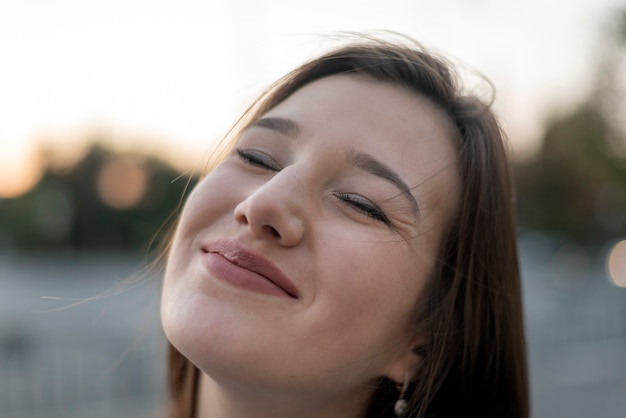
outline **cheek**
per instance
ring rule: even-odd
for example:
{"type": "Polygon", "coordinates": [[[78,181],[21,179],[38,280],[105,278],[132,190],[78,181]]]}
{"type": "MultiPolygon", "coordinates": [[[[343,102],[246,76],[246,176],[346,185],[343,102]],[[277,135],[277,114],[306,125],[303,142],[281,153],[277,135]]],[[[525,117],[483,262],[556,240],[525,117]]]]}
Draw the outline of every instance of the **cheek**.
{"type": "Polygon", "coordinates": [[[324,319],[311,326],[315,338],[320,339],[327,332],[326,338],[341,341],[344,347],[353,347],[357,350],[376,352],[395,345],[408,336],[416,306],[423,294],[424,289],[431,275],[432,261],[413,255],[404,241],[386,244],[357,242],[346,245],[342,251],[327,249],[325,266],[320,275],[319,294],[327,297],[320,297],[315,308],[324,319]]]}
{"type": "Polygon", "coordinates": [[[222,175],[216,174],[206,178],[200,183],[196,187],[190,195],[184,205],[177,230],[176,237],[184,238],[195,234],[212,225],[224,217],[231,214],[236,205],[231,183],[222,175]]]}
{"type": "Polygon", "coordinates": [[[207,203],[214,199],[202,189],[196,189],[189,197],[182,211],[171,245],[167,258],[167,265],[165,277],[166,281],[173,280],[182,275],[188,268],[189,263],[199,249],[200,243],[198,238],[208,227],[223,222],[228,212],[227,208],[223,208],[207,203]]]}
{"type": "Polygon", "coordinates": [[[205,179],[196,187],[187,200],[182,211],[167,258],[161,297],[161,320],[166,333],[170,338],[170,333],[177,332],[176,328],[188,323],[194,318],[181,318],[181,315],[193,315],[195,310],[194,305],[189,299],[195,293],[191,291],[197,283],[198,269],[197,255],[200,250],[202,238],[215,229],[221,229],[232,220],[233,203],[229,201],[229,197],[226,193],[228,186],[220,176],[212,176],[205,179]]]}

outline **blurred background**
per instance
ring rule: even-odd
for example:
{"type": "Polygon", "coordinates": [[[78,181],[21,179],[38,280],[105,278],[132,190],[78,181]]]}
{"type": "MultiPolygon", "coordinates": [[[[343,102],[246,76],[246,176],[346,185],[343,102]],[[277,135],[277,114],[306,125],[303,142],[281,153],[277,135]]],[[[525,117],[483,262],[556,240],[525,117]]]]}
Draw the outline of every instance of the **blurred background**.
{"type": "Polygon", "coordinates": [[[152,417],[163,407],[165,347],[158,320],[159,269],[150,267],[165,236],[170,218],[186,190],[194,185],[210,149],[247,105],[271,81],[328,46],[328,38],[318,36],[338,31],[389,29],[405,33],[485,74],[497,88],[495,107],[508,134],[517,185],[518,226],[534,417],[623,417],[626,410],[626,2],[614,0],[544,0],[344,1],[291,2],[278,0],[184,1],[110,0],[106,2],[67,0],[9,0],[0,2],[0,416],[13,418],[66,417],[152,417]]]}

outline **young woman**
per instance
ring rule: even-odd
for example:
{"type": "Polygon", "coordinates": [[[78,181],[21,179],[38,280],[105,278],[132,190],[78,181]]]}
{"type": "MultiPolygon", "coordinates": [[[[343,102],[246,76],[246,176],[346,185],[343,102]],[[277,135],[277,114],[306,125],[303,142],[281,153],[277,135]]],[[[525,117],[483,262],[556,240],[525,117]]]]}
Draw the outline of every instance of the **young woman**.
{"type": "Polygon", "coordinates": [[[169,251],[162,294],[162,323],[170,345],[170,384],[173,418],[238,417],[528,417],[527,374],[511,188],[502,134],[488,104],[463,91],[450,64],[413,43],[367,39],[356,41],[305,64],[275,83],[246,113],[232,131],[221,156],[186,201],[169,251]]]}

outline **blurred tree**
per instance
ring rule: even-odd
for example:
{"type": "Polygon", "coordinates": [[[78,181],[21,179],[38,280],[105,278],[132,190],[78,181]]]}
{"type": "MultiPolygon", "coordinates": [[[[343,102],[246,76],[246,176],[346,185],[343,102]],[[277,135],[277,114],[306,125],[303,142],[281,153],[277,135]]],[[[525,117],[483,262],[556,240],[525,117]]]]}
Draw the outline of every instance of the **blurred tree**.
{"type": "Polygon", "coordinates": [[[167,221],[177,209],[187,189],[191,189],[198,179],[194,177],[185,177],[165,163],[156,159],[138,155],[121,155],[94,144],[84,158],[74,168],[60,172],[48,169],[39,184],[30,192],[18,198],[4,201],[0,208],[0,247],[14,247],[30,249],[67,249],[146,250],[150,243],[158,244],[167,230],[167,221]],[[137,191],[137,199],[124,207],[115,207],[103,197],[99,182],[105,167],[120,161],[132,161],[135,171],[121,172],[106,186],[114,192],[128,190],[129,184],[137,181],[129,175],[138,172],[145,181],[137,191]]]}
{"type": "Polygon", "coordinates": [[[517,167],[518,197],[518,211],[521,225],[569,237],[583,244],[600,244],[608,240],[626,235],[626,166],[623,159],[612,154],[607,141],[611,131],[610,126],[597,108],[586,104],[573,113],[550,123],[545,136],[543,148],[538,158],[530,164],[517,167]]]}
{"type": "Polygon", "coordinates": [[[619,83],[623,81],[626,35],[626,8],[617,15],[616,24],[612,26],[598,65],[596,86],[588,99],[572,112],[548,122],[541,151],[535,161],[516,167],[518,187],[518,211],[521,226],[561,235],[585,245],[599,245],[609,240],[626,237],[626,139],[623,116],[617,117],[626,106],[626,97],[619,83]]]}

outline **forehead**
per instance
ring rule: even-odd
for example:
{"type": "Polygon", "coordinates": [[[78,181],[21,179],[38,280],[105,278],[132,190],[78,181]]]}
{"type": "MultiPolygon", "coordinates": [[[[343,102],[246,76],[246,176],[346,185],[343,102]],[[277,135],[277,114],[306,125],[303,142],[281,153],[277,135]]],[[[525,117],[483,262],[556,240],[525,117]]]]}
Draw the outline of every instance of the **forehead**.
{"type": "Polygon", "coordinates": [[[280,113],[307,118],[318,123],[324,123],[325,127],[342,128],[354,128],[354,124],[367,126],[370,130],[378,128],[388,131],[391,124],[395,125],[393,133],[401,134],[405,133],[415,138],[417,134],[422,137],[452,133],[450,123],[444,113],[428,99],[402,85],[380,80],[364,75],[350,75],[342,74],[329,76],[309,83],[297,90],[267,113],[269,115],[280,113]]]}
{"type": "Polygon", "coordinates": [[[315,81],[305,85],[264,115],[290,119],[296,122],[299,130],[289,132],[294,136],[308,137],[314,135],[318,141],[331,137],[336,148],[348,143],[377,149],[379,155],[392,154],[399,149],[412,155],[419,148],[435,157],[444,150],[456,155],[456,149],[454,128],[444,113],[428,99],[403,86],[361,75],[333,75],[315,81]]]}

